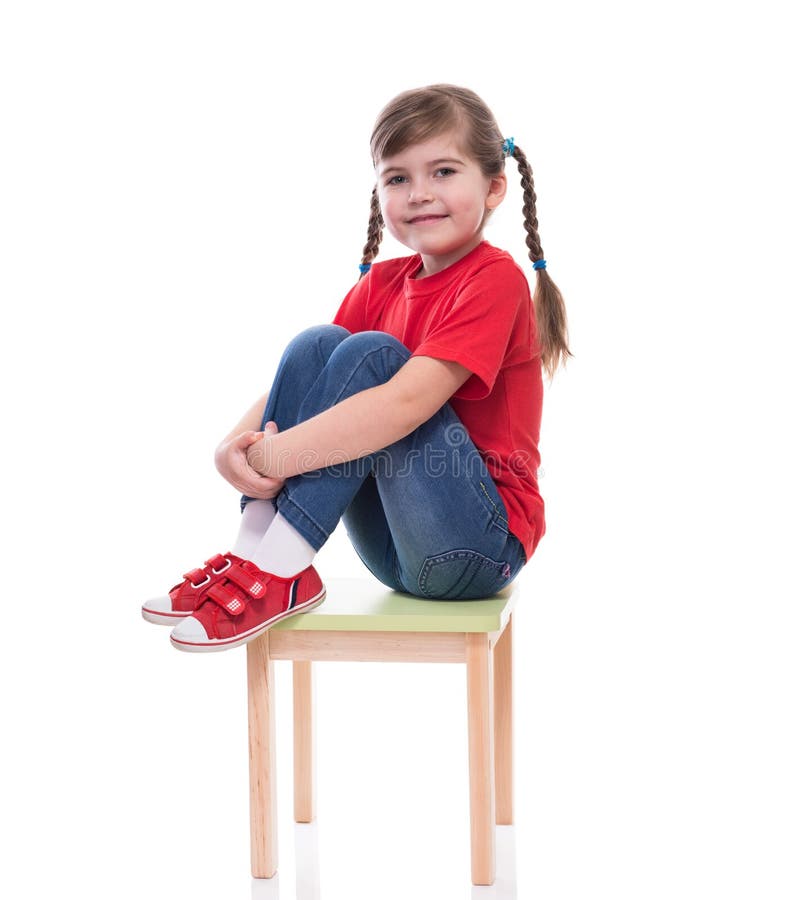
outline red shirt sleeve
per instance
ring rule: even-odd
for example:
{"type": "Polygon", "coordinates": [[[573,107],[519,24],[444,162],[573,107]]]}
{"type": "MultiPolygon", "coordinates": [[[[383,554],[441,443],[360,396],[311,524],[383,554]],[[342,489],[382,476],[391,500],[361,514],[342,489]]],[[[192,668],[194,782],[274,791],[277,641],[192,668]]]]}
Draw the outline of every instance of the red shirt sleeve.
{"type": "Polygon", "coordinates": [[[454,396],[460,399],[482,399],[490,393],[512,340],[517,320],[528,321],[530,298],[528,285],[522,272],[515,266],[503,262],[489,265],[478,273],[462,288],[449,311],[426,336],[424,341],[414,350],[412,355],[423,355],[458,362],[473,373],[454,396]]]}
{"type": "Polygon", "coordinates": [[[336,324],[346,328],[353,333],[369,330],[367,323],[367,313],[369,294],[370,276],[366,273],[352,288],[345,297],[333,319],[332,324],[336,324]]]}

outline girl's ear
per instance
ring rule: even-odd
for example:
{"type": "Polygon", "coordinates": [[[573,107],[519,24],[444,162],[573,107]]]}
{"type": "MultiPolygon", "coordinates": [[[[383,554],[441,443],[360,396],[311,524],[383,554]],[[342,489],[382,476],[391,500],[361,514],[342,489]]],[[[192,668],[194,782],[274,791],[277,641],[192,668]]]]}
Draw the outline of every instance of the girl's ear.
{"type": "Polygon", "coordinates": [[[493,210],[504,200],[507,189],[507,179],[504,172],[492,177],[490,181],[489,192],[485,202],[485,205],[488,210],[493,210]]]}

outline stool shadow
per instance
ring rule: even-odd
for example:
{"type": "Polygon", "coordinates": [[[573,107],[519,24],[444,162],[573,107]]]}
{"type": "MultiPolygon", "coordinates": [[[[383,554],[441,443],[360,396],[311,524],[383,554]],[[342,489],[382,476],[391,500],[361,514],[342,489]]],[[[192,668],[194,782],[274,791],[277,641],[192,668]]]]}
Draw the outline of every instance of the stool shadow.
{"type": "MultiPolygon", "coordinates": [[[[295,900],[320,900],[320,844],[318,822],[308,823],[294,823],[295,900]]],[[[470,900],[514,900],[517,896],[516,869],[516,838],[515,825],[496,825],[495,830],[497,876],[493,885],[470,885],[470,900]]],[[[279,871],[272,879],[251,879],[251,900],[279,900],[280,896],[279,871]]],[[[419,898],[412,885],[410,892],[411,896],[419,898]]]]}

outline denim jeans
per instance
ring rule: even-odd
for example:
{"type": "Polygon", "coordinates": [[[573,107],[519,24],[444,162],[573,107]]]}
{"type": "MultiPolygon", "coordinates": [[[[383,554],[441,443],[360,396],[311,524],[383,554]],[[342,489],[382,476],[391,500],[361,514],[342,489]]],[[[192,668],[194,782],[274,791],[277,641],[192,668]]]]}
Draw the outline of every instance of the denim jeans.
{"type": "MultiPolygon", "coordinates": [[[[359,558],[378,580],[395,590],[430,599],[463,600],[490,596],[512,581],[527,560],[519,538],[509,532],[505,508],[483,459],[450,404],[446,404],[413,432],[385,448],[355,460],[344,461],[341,452],[330,466],[288,478],[274,501],[278,511],[318,551],[342,519],[359,558]]],[[[318,325],[301,332],[289,344],[281,357],[260,427],[272,419],[281,432],[316,415],[356,393],[388,381],[410,357],[410,351],[392,335],[374,330],[352,334],[338,325],[318,325]]],[[[251,498],[242,497],[242,509],[251,498]]]]}

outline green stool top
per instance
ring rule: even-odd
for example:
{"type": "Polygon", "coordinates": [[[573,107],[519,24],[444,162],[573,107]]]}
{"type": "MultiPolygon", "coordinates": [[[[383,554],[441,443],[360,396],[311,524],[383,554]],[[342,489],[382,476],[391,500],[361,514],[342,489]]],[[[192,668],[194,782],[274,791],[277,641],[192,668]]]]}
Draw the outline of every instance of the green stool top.
{"type": "Polygon", "coordinates": [[[285,619],[274,626],[272,630],[350,631],[463,632],[497,632],[507,623],[519,591],[514,582],[490,598],[474,600],[427,600],[391,590],[377,581],[360,578],[326,579],[327,594],[323,603],[312,611],[285,619]]]}

